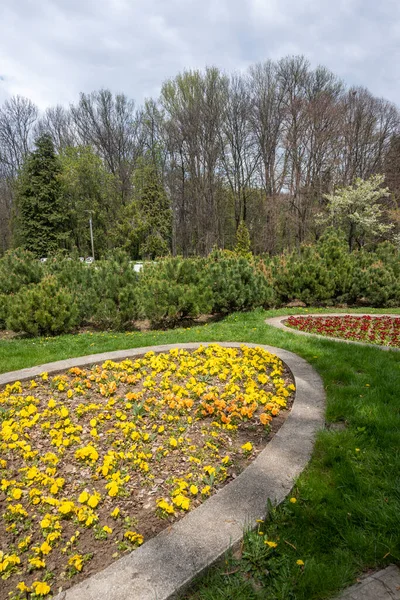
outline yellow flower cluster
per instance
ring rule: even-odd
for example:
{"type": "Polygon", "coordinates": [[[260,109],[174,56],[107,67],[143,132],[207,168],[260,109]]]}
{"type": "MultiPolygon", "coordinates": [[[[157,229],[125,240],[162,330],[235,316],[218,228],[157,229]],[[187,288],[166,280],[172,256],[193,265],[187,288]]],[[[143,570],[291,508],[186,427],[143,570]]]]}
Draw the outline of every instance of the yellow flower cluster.
{"type": "Polygon", "coordinates": [[[97,548],[131,549],[143,543],[145,530],[140,533],[132,530],[132,524],[141,531],[142,525],[137,520],[146,495],[147,505],[160,517],[171,519],[196,506],[230,477],[230,467],[236,459],[251,458],[259,449],[254,439],[243,444],[235,441],[238,428],[244,428],[250,438],[255,425],[263,430],[285,405],[295,386],[285,378],[283,364],[280,359],[260,348],[224,348],[215,344],[191,352],[179,349],[157,354],[150,352],[139,358],[118,363],[107,361],[90,369],[73,368],[66,373],[52,377],[46,373],[26,384],[15,382],[0,392],[0,510],[0,538],[7,540],[6,552],[0,554],[0,577],[21,592],[33,591],[38,597],[50,593],[49,574],[43,582],[35,579],[38,570],[45,576],[50,554],[54,581],[50,582],[54,589],[61,584],[63,573],[72,577],[81,571],[97,548]],[[92,553],[83,554],[90,540],[92,553]],[[26,581],[19,581],[22,573],[26,581]]]}

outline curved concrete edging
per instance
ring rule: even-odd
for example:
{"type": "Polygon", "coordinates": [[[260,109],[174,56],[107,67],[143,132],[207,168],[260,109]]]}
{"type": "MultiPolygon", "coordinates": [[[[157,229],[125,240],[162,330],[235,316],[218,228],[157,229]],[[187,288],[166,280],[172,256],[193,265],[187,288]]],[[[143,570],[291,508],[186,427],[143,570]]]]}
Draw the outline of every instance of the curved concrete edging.
{"type": "MultiPolygon", "coordinates": [[[[316,434],[324,425],[325,396],[321,378],[305,360],[286,350],[258,344],[230,342],[211,342],[227,347],[260,347],[276,355],[284,361],[294,376],[296,387],[295,400],[289,416],[268,445],[240,475],[197,508],[128,555],[116,561],[105,569],[58,595],[57,600],[166,600],[172,598],[202,572],[242,539],[245,528],[255,527],[257,519],[265,518],[267,498],[274,504],[280,503],[288,494],[310,459],[316,434]]],[[[65,360],[0,375],[0,384],[31,378],[45,371],[54,373],[76,366],[86,366],[110,359],[115,360],[137,356],[151,350],[156,352],[167,351],[172,348],[195,349],[202,343],[187,343],[155,346],[111,352],[65,360]]],[[[211,345],[208,341],[201,345],[211,345]]]]}
{"type": "Polygon", "coordinates": [[[311,314],[288,315],[273,317],[265,320],[266,324],[291,333],[327,340],[368,347],[376,348],[387,351],[400,351],[400,348],[379,345],[377,344],[367,343],[328,336],[297,330],[291,327],[287,327],[284,323],[290,315],[297,318],[316,317],[356,316],[361,317],[367,316],[378,317],[385,317],[400,318],[400,315],[384,313],[383,314],[367,313],[309,313],[311,314]]]}

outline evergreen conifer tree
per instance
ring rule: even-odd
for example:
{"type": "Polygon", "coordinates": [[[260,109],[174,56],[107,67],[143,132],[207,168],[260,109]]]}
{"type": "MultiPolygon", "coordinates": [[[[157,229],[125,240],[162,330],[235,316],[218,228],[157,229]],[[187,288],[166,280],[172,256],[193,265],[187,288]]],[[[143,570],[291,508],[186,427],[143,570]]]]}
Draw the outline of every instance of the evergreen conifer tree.
{"type": "Polygon", "coordinates": [[[14,243],[32,252],[37,256],[45,256],[67,246],[69,235],[68,229],[69,221],[69,214],[64,205],[60,177],[61,167],[60,162],[55,152],[52,140],[49,135],[45,134],[37,138],[35,143],[36,148],[28,157],[20,173],[17,183],[16,206],[16,216],[14,232],[14,243]]]}
{"type": "Polygon", "coordinates": [[[116,230],[115,238],[117,244],[126,250],[132,256],[151,260],[168,254],[171,248],[172,228],[172,214],[170,203],[156,166],[150,161],[148,156],[139,161],[133,177],[134,197],[131,203],[126,206],[116,230]]]}
{"type": "Polygon", "coordinates": [[[143,179],[143,186],[138,201],[139,212],[143,223],[144,237],[140,250],[142,257],[154,259],[155,257],[166,255],[170,249],[172,226],[172,213],[167,195],[154,167],[150,165],[144,168],[143,179]]]}
{"type": "Polygon", "coordinates": [[[249,232],[247,227],[244,221],[242,220],[239,225],[236,234],[236,240],[235,253],[241,256],[248,256],[251,252],[251,245],[249,232]]]}

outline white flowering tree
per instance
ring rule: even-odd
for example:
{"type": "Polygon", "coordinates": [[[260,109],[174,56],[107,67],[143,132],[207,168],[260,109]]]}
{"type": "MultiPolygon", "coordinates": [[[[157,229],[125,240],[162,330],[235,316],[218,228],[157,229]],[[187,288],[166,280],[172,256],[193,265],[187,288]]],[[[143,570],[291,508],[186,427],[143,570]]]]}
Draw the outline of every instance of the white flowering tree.
{"type": "Polygon", "coordinates": [[[392,229],[394,225],[384,221],[384,210],[381,203],[382,198],[390,196],[389,189],[381,187],[384,181],[384,175],[373,175],[368,180],[356,179],[353,185],[339,189],[333,194],[328,194],[323,197],[327,200],[326,214],[318,216],[319,222],[344,231],[347,237],[350,251],[354,249],[355,245],[362,246],[366,243],[380,238],[392,229]]]}

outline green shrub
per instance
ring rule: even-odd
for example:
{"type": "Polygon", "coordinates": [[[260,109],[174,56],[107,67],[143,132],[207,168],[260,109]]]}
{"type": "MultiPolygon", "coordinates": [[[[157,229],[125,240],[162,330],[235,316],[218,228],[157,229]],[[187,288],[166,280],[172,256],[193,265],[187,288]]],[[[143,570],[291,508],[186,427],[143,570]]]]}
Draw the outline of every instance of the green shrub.
{"type": "Polygon", "coordinates": [[[281,304],[295,299],[299,299],[307,304],[322,304],[346,301],[352,284],[354,264],[353,258],[348,252],[346,240],[333,231],[327,231],[315,245],[304,245],[300,248],[300,252],[296,251],[285,253],[273,260],[274,287],[281,304]]]}
{"type": "Polygon", "coordinates": [[[204,280],[204,259],[184,259],[180,257],[162,259],[155,263],[145,264],[139,279],[140,308],[142,316],[148,318],[155,325],[172,325],[184,318],[189,317],[193,318],[210,311],[212,307],[212,300],[211,291],[204,280]]]}
{"type": "Polygon", "coordinates": [[[387,241],[378,245],[375,251],[375,254],[378,259],[382,261],[385,266],[391,270],[396,278],[400,280],[400,247],[387,241]]]}
{"type": "Polygon", "coordinates": [[[77,308],[73,301],[73,296],[66,289],[61,287],[54,276],[48,275],[39,283],[24,287],[10,299],[6,323],[7,327],[17,332],[24,332],[34,336],[39,335],[56,335],[72,331],[77,323],[77,308]]]}
{"type": "Polygon", "coordinates": [[[93,289],[95,296],[93,300],[93,310],[91,321],[96,327],[115,329],[124,329],[129,328],[138,316],[138,275],[135,271],[128,255],[121,250],[116,250],[105,259],[90,266],[93,276],[93,289]]]}
{"type": "Polygon", "coordinates": [[[173,325],[185,318],[193,318],[208,312],[223,313],[279,305],[298,298],[309,305],[328,304],[344,302],[382,307],[398,306],[400,302],[400,250],[388,242],[378,245],[374,253],[365,250],[349,253],[346,240],[333,230],[327,230],[316,244],[302,246],[300,250],[285,253],[275,258],[256,259],[243,250],[243,255],[227,251],[215,250],[206,258],[166,258],[154,263],[147,263],[140,274],[136,273],[128,255],[119,249],[106,258],[91,265],[79,261],[78,257],[56,256],[42,264],[29,252],[19,249],[7,252],[0,260],[0,329],[6,326],[17,331],[24,331],[32,335],[62,333],[78,326],[89,324],[104,329],[128,329],[138,317],[149,318],[153,324],[166,326],[173,325]]]}
{"type": "Polygon", "coordinates": [[[123,250],[116,250],[105,259],[91,264],[80,262],[77,256],[71,257],[56,257],[45,264],[48,271],[55,276],[61,286],[67,288],[72,295],[78,311],[78,321],[80,325],[91,324],[96,327],[110,329],[124,329],[130,326],[132,322],[137,316],[137,281],[138,277],[133,268],[128,255],[123,250]]]}
{"type": "Polygon", "coordinates": [[[387,265],[374,254],[369,254],[360,251],[358,263],[354,271],[354,275],[350,293],[350,298],[353,303],[361,303],[365,305],[377,307],[394,307],[400,305],[400,284],[399,277],[395,275],[390,265],[387,265]]]}
{"type": "Polygon", "coordinates": [[[99,291],[96,284],[96,273],[94,265],[89,265],[80,261],[78,256],[67,257],[59,255],[47,261],[45,266],[47,273],[55,276],[60,286],[67,289],[73,295],[73,301],[77,308],[78,314],[78,325],[84,325],[88,323],[96,311],[99,300],[99,291]]]}
{"type": "Polygon", "coordinates": [[[355,265],[354,254],[351,254],[348,249],[348,243],[343,234],[337,232],[329,228],[316,244],[316,248],[321,261],[325,265],[328,270],[330,279],[334,285],[334,289],[331,298],[339,302],[347,301],[354,275],[354,269],[355,265]]]}
{"type": "Polygon", "coordinates": [[[0,294],[10,294],[18,292],[23,286],[39,282],[42,278],[44,274],[43,270],[43,266],[32,253],[20,248],[7,251],[0,260],[0,294]]]}
{"type": "Polygon", "coordinates": [[[280,256],[274,261],[274,286],[279,299],[280,303],[285,303],[294,299],[298,299],[307,304],[316,304],[329,301],[334,297],[335,287],[335,283],[333,273],[321,259],[313,246],[302,246],[300,256],[294,252],[280,256]]]}
{"type": "Polygon", "coordinates": [[[274,305],[274,292],[272,286],[265,273],[254,259],[238,256],[232,253],[215,250],[210,254],[205,265],[204,278],[212,293],[212,312],[220,312],[227,313],[235,311],[248,310],[258,307],[266,307],[274,305]]]}
{"type": "Polygon", "coordinates": [[[8,302],[8,298],[10,297],[4,294],[0,294],[0,330],[5,329],[7,316],[8,302]]]}

